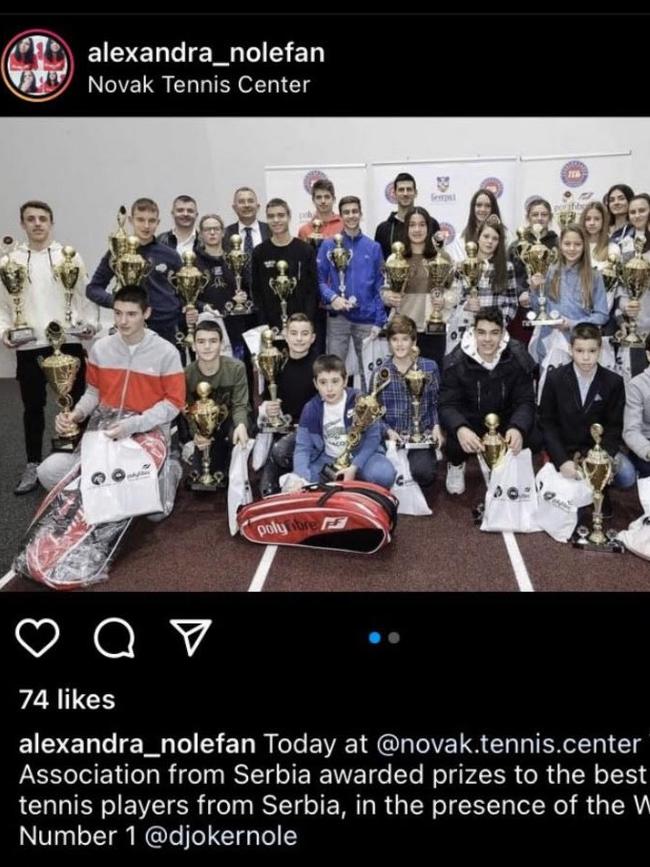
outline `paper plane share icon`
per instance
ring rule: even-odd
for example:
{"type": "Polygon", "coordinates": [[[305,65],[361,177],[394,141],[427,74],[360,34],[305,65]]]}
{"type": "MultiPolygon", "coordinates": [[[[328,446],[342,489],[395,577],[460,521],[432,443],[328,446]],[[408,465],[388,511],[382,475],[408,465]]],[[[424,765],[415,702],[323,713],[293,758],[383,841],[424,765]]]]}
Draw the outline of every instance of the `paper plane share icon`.
{"type": "Polygon", "coordinates": [[[172,619],[168,622],[177,630],[182,637],[184,642],[188,657],[192,657],[198,647],[205,636],[213,621],[210,619],[172,619]]]}

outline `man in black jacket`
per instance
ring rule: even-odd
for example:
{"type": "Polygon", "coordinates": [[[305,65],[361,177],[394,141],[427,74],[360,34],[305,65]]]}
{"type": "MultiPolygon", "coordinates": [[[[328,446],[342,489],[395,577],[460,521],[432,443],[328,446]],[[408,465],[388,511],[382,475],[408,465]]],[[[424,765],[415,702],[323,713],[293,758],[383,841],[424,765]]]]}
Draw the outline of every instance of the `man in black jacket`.
{"type": "Polygon", "coordinates": [[[237,215],[238,221],[227,226],[224,237],[224,247],[229,250],[230,246],[229,239],[237,233],[242,239],[242,249],[252,254],[252,249],[263,241],[270,237],[270,231],[267,223],[258,221],[257,216],[260,205],[255,191],[247,187],[242,187],[235,190],[233,197],[233,209],[237,215]]]}
{"type": "Polygon", "coordinates": [[[636,480],[635,470],[628,458],[621,453],[625,391],[623,378],[598,364],[602,341],[599,327],[589,323],[578,323],[573,330],[571,337],[572,362],[549,371],[543,389],[539,410],[540,423],[546,449],[557,470],[568,479],[579,478],[577,457],[585,455],[594,444],[590,429],[595,422],[603,426],[602,446],[615,461],[614,485],[623,488],[632,486],[636,480]]]}
{"type": "MultiPolygon", "coordinates": [[[[403,172],[398,174],[393,182],[393,189],[397,205],[397,211],[391,212],[388,218],[377,226],[374,240],[380,244],[384,259],[388,258],[392,251],[392,244],[397,241],[404,242],[405,236],[404,216],[409,208],[413,206],[417,195],[417,189],[415,179],[411,174],[403,172]]],[[[439,231],[440,226],[436,219],[432,219],[433,227],[433,233],[439,231]]]]}
{"type": "Polygon", "coordinates": [[[541,439],[535,428],[535,403],[532,373],[535,363],[524,347],[510,338],[505,330],[502,311],[495,307],[485,307],[477,315],[474,326],[466,331],[460,345],[445,358],[439,398],[439,415],[442,426],[447,432],[446,448],[448,463],[446,486],[449,493],[463,494],[465,487],[464,475],[467,456],[484,451],[482,436],[486,431],[484,419],[490,412],[499,415],[501,430],[511,451],[517,455],[525,446],[537,451],[541,447],[541,439]]]}

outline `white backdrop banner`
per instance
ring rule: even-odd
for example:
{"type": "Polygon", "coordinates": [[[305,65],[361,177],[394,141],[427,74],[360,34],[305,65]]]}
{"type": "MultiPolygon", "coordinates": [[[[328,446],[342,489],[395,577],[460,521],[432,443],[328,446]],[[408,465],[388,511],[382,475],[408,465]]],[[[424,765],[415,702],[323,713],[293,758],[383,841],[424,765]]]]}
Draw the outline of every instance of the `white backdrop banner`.
{"type": "MultiPolygon", "coordinates": [[[[362,223],[363,231],[368,234],[367,226],[371,225],[374,233],[374,224],[368,222],[368,215],[366,211],[367,197],[367,164],[348,164],[350,165],[298,166],[265,166],[266,194],[266,201],[276,197],[283,199],[288,202],[292,212],[291,229],[295,235],[303,223],[310,221],[314,214],[311,192],[312,184],[318,180],[330,180],[334,185],[336,193],[336,202],[345,195],[356,195],[361,199],[364,216],[362,223]]],[[[264,202],[260,211],[260,219],[264,219],[263,212],[264,202]]],[[[338,210],[336,204],[334,210],[338,210]]]]}
{"type": "Polygon", "coordinates": [[[396,209],[392,183],[399,172],[408,172],[415,178],[418,191],[416,204],[425,208],[440,224],[449,244],[462,233],[467,221],[470,201],[474,193],[482,187],[489,189],[497,196],[503,221],[510,230],[515,226],[516,204],[516,176],[519,163],[517,155],[501,157],[469,158],[398,163],[372,163],[371,168],[371,194],[372,208],[377,223],[387,219],[390,212],[396,209]]]}
{"type": "Polygon", "coordinates": [[[564,200],[564,193],[571,192],[577,214],[593,200],[602,201],[603,196],[611,186],[617,183],[625,183],[631,186],[633,178],[632,156],[631,151],[617,153],[585,154],[521,157],[520,184],[519,200],[522,204],[517,216],[517,225],[523,222],[527,203],[531,198],[539,196],[549,201],[555,214],[559,210],[564,200]]]}

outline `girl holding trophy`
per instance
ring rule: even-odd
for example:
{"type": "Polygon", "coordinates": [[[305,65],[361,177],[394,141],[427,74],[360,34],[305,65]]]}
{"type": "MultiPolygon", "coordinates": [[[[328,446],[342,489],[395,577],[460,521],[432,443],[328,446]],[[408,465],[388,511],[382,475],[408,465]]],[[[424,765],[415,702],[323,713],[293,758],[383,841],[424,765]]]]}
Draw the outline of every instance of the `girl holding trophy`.
{"type": "Polygon", "coordinates": [[[540,362],[546,354],[545,338],[557,327],[567,339],[570,331],[577,322],[588,322],[602,327],[609,319],[609,311],[603,278],[599,272],[593,272],[586,233],[577,224],[570,224],[563,229],[560,237],[559,258],[558,264],[550,267],[545,279],[541,274],[533,274],[530,280],[531,290],[520,295],[520,303],[525,307],[531,307],[536,311],[539,306],[539,289],[544,286],[551,316],[557,311],[557,326],[541,325],[534,356],[540,362]]]}

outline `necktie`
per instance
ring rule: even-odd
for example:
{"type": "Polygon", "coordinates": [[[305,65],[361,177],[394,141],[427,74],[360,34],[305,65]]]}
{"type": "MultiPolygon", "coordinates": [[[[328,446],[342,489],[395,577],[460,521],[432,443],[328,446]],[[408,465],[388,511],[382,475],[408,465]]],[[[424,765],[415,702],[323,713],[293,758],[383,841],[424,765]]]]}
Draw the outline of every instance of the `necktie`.
{"type": "Polygon", "coordinates": [[[245,274],[248,285],[250,289],[252,272],[252,258],[253,250],[252,227],[248,226],[244,227],[245,234],[244,247],[244,252],[248,254],[248,258],[245,267],[245,274]]]}

